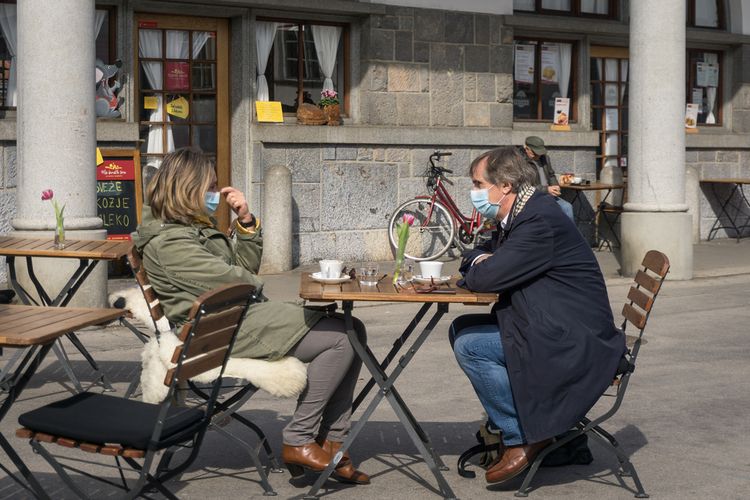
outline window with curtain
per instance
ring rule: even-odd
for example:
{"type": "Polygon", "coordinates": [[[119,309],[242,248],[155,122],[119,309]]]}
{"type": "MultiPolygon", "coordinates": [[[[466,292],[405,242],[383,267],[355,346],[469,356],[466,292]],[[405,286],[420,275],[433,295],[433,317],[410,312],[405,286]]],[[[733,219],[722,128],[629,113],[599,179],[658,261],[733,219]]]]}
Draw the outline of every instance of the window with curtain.
{"type": "Polygon", "coordinates": [[[725,25],[724,18],[724,2],[721,0],[688,0],[687,24],[692,27],[707,28],[724,29],[725,25]]]}
{"type": "Polygon", "coordinates": [[[696,50],[692,49],[688,51],[687,71],[688,69],[686,98],[689,103],[699,104],[698,125],[721,125],[721,107],[722,97],[721,93],[722,69],[722,54],[716,51],[696,50]]]}
{"type": "Polygon", "coordinates": [[[348,49],[348,30],[345,24],[324,24],[278,19],[267,19],[259,18],[256,23],[256,53],[258,81],[256,99],[281,101],[284,113],[295,113],[299,103],[304,102],[316,104],[320,101],[321,90],[333,89],[337,92],[343,113],[347,110],[348,81],[346,69],[346,53],[348,49]]]}
{"type": "Polygon", "coordinates": [[[589,17],[592,16],[597,17],[614,18],[617,14],[617,8],[618,4],[617,0],[514,0],[514,10],[556,15],[568,15],[589,17]]]}
{"type": "Polygon", "coordinates": [[[560,97],[570,98],[570,109],[571,121],[577,120],[575,87],[574,83],[576,79],[575,43],[560,41],[533,40],[515,40],[514,45],[514,59],[513,72],[514,76],[513,97],[514,120],[532,120],[553,121],[555,98],[560,97]]]}
{"type": "MultiPolygon", "coordinates": [[[[16,23],[16,2],[10,1],[3,1],[0,5],[0,109],[4,110],[15,109],[16,105],[16,76],[15,61],[17,36],[16,23]]],[[[115,6],[97,6],[95,14],[96,52],[96,58],[100,59],[106,63],[112,63],[116,57],[115,20],[115,6]]]]}

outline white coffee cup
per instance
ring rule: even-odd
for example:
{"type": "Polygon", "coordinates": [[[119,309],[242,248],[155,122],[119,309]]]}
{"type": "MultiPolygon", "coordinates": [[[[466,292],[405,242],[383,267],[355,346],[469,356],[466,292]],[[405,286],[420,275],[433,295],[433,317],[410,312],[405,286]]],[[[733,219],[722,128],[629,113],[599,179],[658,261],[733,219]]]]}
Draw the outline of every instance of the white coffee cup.
{"type": "Polygon", "coordinates": [[[421,277],[426,278],[435,277],[433,278],[438,278],[442,277],[442,272],[443,262],[433,261],[424,261],[420,263],[421,277]]]}
{"type": "Polygon", "coordinates": [[[326,278],[339,278],[343,267],[343,262],[339,260],[332,260],[328,259],[319,261],[321,275],[326,278]]]}
{"type": "Polygon", "coordinates": [[[571,179],[571,183],[574,184],[581,184],[582,180],[582,178],[577,176],[575,176],[571,179]]]}

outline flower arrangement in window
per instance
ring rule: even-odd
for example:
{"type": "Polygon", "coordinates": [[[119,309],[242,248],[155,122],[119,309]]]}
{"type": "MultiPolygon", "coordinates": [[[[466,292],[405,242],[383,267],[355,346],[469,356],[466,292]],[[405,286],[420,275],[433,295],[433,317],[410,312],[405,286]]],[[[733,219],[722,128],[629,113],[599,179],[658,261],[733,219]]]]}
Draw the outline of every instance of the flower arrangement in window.
{"type": "Polygon", "coordinates": [[[321,99],[319,105],[322,107],[333,105],[339,105],[338,95],[336,91],[332,89],[324,89],[321,93],[321,99]]]}

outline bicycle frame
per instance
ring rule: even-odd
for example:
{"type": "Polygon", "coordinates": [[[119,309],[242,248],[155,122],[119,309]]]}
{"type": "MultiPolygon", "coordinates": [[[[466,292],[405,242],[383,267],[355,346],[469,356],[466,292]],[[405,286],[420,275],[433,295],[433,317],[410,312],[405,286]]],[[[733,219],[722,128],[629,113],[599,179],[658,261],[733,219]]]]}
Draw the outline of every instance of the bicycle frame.
{"type": "MultiPolygon", "coordinates": [[[[471,235],[472,240],[469,243],[476,237],[476,233],[480,232],[482,224],[482,218],[476,209],[472,209],[471,217],[464,216],[443,184],[441,176],[437,174],[432,196],[417,196],[414,198],[421,199],[430,200],[430,207],[426,218],[422,225],[423,228],[430,222],[435,201],[440,202],[450,213],[454,221],[466,234],[471,235]]],[[[458,232],[454,238],[462,245],[458,232]]]]}

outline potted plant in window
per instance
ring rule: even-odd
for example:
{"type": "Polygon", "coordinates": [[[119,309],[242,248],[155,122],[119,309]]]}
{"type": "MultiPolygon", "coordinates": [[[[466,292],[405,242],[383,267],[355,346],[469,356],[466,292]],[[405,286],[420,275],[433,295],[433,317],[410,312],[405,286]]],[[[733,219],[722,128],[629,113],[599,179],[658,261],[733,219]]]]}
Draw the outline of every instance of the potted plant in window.
{"type": "Polygon", "coordinates": [[[328,126],[338,126],[341,122],[339,102],[337,92],[332,89],[324,89],[321,93],[321,98],[319,105],[323,110],[326,116],[328,126]]]}

